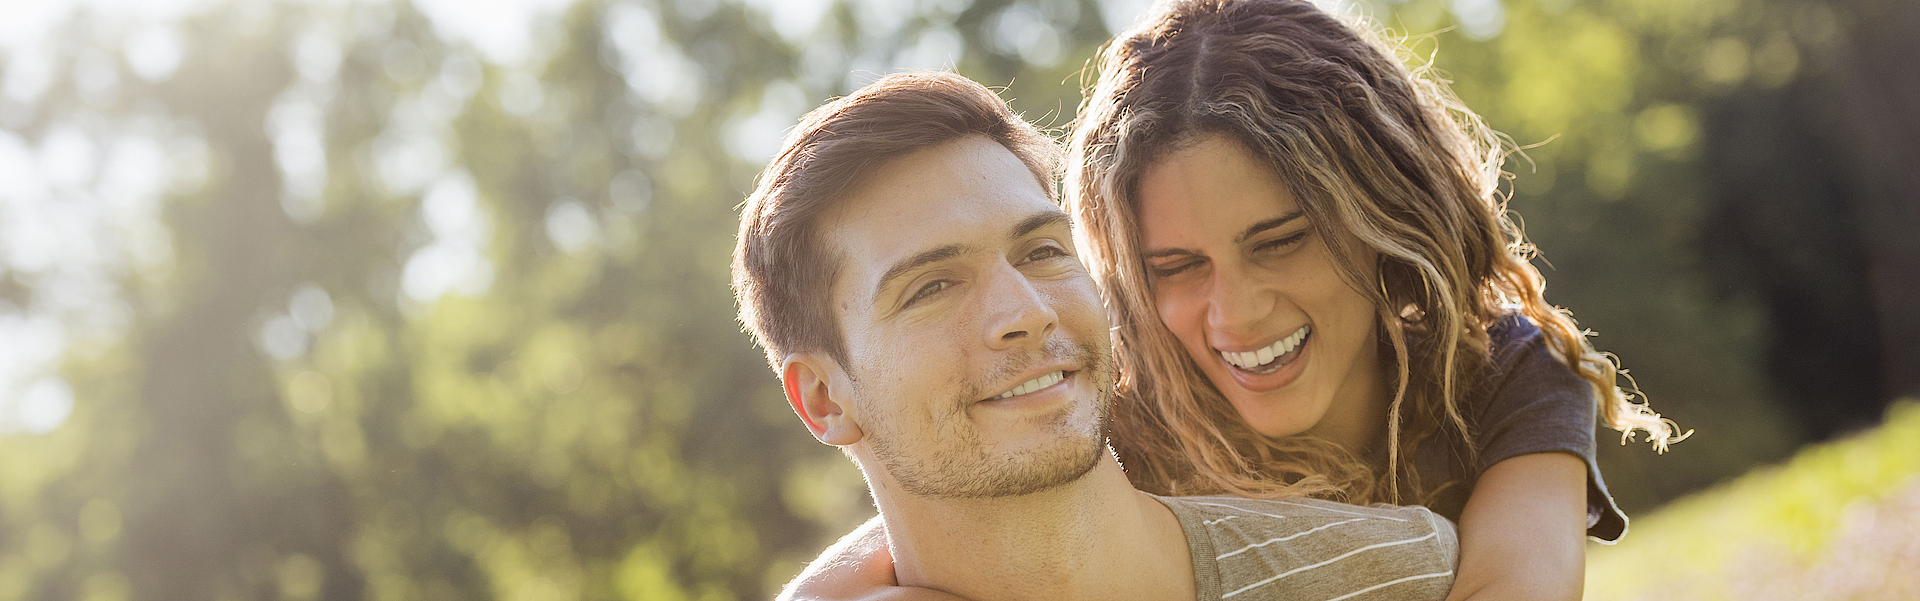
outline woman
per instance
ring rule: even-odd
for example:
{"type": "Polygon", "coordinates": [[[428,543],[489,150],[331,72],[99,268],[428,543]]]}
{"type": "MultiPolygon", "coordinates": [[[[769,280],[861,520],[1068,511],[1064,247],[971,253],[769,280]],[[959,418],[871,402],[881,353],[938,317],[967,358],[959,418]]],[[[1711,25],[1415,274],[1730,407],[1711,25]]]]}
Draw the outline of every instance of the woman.
{"type": "MultiPolygon", "coordinates": [[[[1507,218],[1497,188],[1505,152],[1497,137],[1437,82],[1404,67],[1387,45],[1300,0],[1189,0],[1165,4],[1102,51],[1100,78],[1080,110],[1068,159],[1067,202],[1080,227],[1079,250],[1108,299],[1121,378],[1113,443],[1136,486],[1159,494],[1319,495],[1357,502],[1422,503],[1460,523],[1462,557],[1453,599],[1578,599],[1584,562],[1582,532],[1611,541],[1626,523],[1609,498],[1592,458],[1594,417],[1630,436],[1645,430],[1658,450],[1676,439],[1672,425],[1616,387],[1615,364],[1591,347],[1568,315],[1543,301],[1544,279],[1528,262],[1531,248],[1507,218]]],[[[883,596],[939,598],[933,591],[876,587],[889,571],[844,569],[811,575],[797,592],[808,599],[883,596]]],[[[885,552],[868,543],[869,557],[842,557],[869,568],[885,563],[885,552]]]]}

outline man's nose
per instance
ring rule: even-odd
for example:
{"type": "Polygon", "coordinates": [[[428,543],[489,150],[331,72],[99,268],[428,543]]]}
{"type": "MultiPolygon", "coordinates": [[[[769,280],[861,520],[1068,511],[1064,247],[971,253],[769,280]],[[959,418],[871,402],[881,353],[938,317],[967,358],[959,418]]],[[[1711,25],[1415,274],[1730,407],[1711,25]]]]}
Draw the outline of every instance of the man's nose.
{"type": "Polygon", "coordinates": [[[1277,294],[1271,286],[1243,270],[1227,267],[1215,269],[1210,286],[1207,320],[1209,328],[1229,336],[1240,336],[1253,334],[1260,323],[1271,315],[1275,307],[1277,294]]]}
{"type": "Polygon", "coordinates": [[[994,350],[1006,350],[1026,347],[1037,348],[1044,345],[1045,341],[1058,326],[1058,317],[1045,298],[1021,272],[1009,265],[995,271],[989,278],[983,305],[987,316],[985,333],[987,346],[994,350]]]}

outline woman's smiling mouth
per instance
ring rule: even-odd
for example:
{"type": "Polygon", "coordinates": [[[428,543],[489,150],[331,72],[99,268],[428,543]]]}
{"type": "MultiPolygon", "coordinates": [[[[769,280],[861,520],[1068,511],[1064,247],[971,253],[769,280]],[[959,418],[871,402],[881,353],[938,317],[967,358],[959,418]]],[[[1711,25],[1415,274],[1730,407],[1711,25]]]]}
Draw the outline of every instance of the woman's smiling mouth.
{"type": "Polygon", "coordinates": [[[1215,350],[1226,363],[1239,370],[1256,375],[1265,375],[1275,372],[1293,362],[1312,333],[1312,325],[1303,326],[1290,335],[1276,341],[1265,347],[1251,351],[1236,352],[1215,350]]]}

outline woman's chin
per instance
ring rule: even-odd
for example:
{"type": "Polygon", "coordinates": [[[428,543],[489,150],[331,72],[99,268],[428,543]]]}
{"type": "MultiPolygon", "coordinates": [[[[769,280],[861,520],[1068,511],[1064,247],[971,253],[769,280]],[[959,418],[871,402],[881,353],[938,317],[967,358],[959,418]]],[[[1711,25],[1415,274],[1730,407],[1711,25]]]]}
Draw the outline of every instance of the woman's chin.
{"type": "Polygon", "coordinates": [[[1268,438],[1282,438],[1307,433],[1320,421],[1324,413],[1323,408],[1305,395],[1269,395],[1252,397],[1228,398],[1241,418],[1255,431],[1268,438]]]}

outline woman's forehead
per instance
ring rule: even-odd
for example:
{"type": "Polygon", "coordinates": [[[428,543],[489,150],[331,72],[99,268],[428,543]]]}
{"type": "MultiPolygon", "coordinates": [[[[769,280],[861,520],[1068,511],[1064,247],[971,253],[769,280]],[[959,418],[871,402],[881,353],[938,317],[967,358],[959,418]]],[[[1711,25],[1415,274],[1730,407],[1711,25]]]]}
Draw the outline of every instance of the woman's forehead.
{"type": "Polygon", "coordinates": [[[1298,203],[1278,175],[1237,144],[1226,139],[1216,137],[1170,152],[1146,168],[1136,189],[1138,209],[1144,242],[1150,247],[1157,243],[1192,243],[1202,241],[1234,240],[1243,237],[1251,226],[1300,211],[1298,203]]]}

